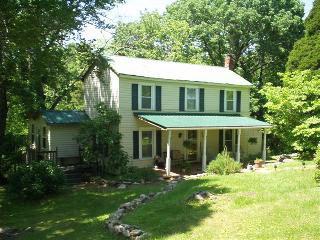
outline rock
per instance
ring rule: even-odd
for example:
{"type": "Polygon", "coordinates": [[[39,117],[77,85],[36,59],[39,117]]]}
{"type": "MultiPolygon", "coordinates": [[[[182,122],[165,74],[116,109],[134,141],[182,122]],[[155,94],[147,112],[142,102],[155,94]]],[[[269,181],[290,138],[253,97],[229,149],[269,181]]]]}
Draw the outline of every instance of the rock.
{"type": "Polygon", "coordinates": [[[139,198],[142,203],[146,202],[148,199],[149,201],[149,197],[147,195],[143,194],[141,194],[139,198]]]}
{"type": "Polygon", "coordinates": [[[123,232],[125,229],[121,224],[120,225],[116,225],[113,227],[114,231],[115,232],[119,234],[123,232]]]}
{"type": "Polygon", "coordinates": [[[147,195],[151,198],[155,196],[155,193],[152,192],[147,195]]]}
{"type": "Polygon", "coordinates": [[[135,240],[143,240],[148,238],[150,236],[146,233],[144,233],[141,235],[136,237],[135,240]]]}
{"type": "Polygon", "coordinates": [[[135,229],[130,232],[130,236],[131,236],[135,237],[143,234],[143,231],[139,229],[135,229]]]}
{"type": "Polygon", "coordinates": [[[187,200],[187,201],[190,200],[196,200],[200,201],[199,200],[211,199],[215,196],[214,195],[207,191],[200,191],[193,193],[187,200]]]}
{"type": "Polygon", "coordinates": [[[128,187],[124,184],[120,184],[118,187],[118,189],[124,189],[128,187]]]}
{"type": "Polygon", "coordinates": [[[197,200],[204,200],[204,198],[201,194],[197,193],[199,194],[196,194],[193,198],[197,200]]]}
{"type": "Polygon", "coordinates": [[[122,234],[126,237],[130,237],[130,231],[126,229],[125,228],[122,232],[122,234]]]}
{"type": "MultiPolygon", "coordinates": [[[[142,194],[137,198],[129,202],[120,205],[120,207],[108,218],[106,222],[106,226],[110,232],[114,232],[122,235],[127,238],[138,240],[146,239],[150,236],[138,228],[138,227],[131,225],[121,223],[120,220],[127,212],[131,211],[140,205],[156,197],[167,193],[175,188],[177,184],[181,179],[176,180],[171,180],[160,192],[154,193],[152,192],[148,194],[142,194]]],[[[116,184],[113,186],[118,186],[119,189],[123,189],[127,187],[128,182],[123,182],[119,185],[120,184],[115,182],[111,183],[108,184],[116,184]]],[[[203,197],[209,195],[204,192],[198,192],[198,198],[203,197]]],[[[140,184],[135,182],[129,184],[140,184]]],[[[142,180],[140,181],[143,183],[146,181],[142,180]]],[[[0,235],[1,238],[1,232],[0,235]]]]}
{"type": "Polygon", "coordinates": [[[138,182],[134,182],[131,184],[136,185],[140,185],[140,183],[138,182]]]}

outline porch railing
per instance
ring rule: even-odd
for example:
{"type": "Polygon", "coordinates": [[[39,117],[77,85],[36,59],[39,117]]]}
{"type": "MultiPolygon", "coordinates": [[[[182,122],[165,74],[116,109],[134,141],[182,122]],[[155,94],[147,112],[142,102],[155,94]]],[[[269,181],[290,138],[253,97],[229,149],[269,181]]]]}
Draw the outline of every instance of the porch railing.
{"type": "Polygon", "coordinates": [[[40,151],[36,149],[28,149],[27,152],[27,160],[28,162],[35,161],[43,160],[56,162],[57,164],[57,156],[58,150],[56,147],[56,150],[46,151],[48,150],[40,150],[40,151]]]}

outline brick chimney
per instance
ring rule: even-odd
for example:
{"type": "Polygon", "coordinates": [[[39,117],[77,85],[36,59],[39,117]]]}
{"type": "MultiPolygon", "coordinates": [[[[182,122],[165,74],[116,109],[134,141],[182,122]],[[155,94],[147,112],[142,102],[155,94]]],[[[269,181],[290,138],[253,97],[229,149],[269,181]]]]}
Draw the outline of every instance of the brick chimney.
{"type": "Polygon", "coordinates": [[[232,71],[233,71],[235,67],[234,60],[233,56],[231,54],[227,54],[225,58],[225,60],[224,67],[232,71]]]}

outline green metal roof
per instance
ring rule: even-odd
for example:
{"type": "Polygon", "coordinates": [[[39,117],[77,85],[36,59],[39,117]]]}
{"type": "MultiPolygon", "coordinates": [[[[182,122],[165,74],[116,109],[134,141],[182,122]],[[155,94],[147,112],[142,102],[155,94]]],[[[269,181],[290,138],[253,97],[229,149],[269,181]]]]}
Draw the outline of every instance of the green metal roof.
{"type": "Polygon", "coordinates": [[[247,128],[270,128],[271,124],[248,117],[234,116],[227,116],[199,115],[193,114],[195,115],[184,115],[176,114],[178,115],[144,114],[137,114],[138,118],[151,124],[163,129],[208,129],[247,128]]]}
{"type": "Polygon", "coordinates": [[[44,120],[49,124],[77,124],[85,121],[89,119],[89,118],[85,112],[81,111],[69,110],[71,111],[64,111],[46,110],[42,110],[41,113],[44,120]]]}

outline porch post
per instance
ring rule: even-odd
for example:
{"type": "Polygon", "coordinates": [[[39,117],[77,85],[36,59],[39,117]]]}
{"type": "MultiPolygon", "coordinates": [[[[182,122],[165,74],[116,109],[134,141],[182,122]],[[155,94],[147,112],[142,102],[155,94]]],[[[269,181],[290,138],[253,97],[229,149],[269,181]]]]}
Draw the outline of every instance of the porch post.
{"type": "Polygon", "coordinates": [[[171,162],[170,153],[171,137],[171,130],[168,130],[167,148],[166,164],[166,175],[169,176],[170,176],[171,168],[171,162]]]}
{"type": "Polygon", "coordinates": [[[205,171],[206,170],[207,158],[206,148],[207,142],[207,129],[204,130],[203,141],[203,146],[202,161],[202,171],[205,171]]]}
{"type": "Polygon", "coordinates": [[[264,129],[263,134],[263,144],[262,159],[264,161],[266,161],[266,139],[267,131],[268,130],[264,129]]]}
{"type": "Polygon", "coordinates": [[[240,161],[240,143],[241,129],[238,129],[237,144],[238,142],[237,147],[237,152],[236,159],[239,163],[240,161]]]}

